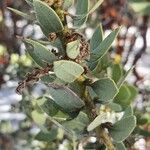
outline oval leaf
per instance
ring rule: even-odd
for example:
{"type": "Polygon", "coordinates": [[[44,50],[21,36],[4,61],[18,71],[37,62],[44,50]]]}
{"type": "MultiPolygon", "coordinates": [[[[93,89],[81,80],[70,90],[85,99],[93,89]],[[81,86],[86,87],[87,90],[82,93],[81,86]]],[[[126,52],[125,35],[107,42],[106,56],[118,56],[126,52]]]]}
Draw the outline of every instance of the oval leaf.
{"type": "Polygon", "coordinates": [[[47,67],[47,64],[49,64],[53,63],[53,61],[57,60],[57,57],[50,51],[44,46],[43,45],[39,43],[29,39],[25,39],[24,42],[26,43],[27,49],[27,50],[29,54],[32,58],[39,66],[43,67],[47,67]],[[30,46],[31,44],[31,48],[30,46]]]}
{"type": "Polygon", "coordinates": [[[54,64],[54,71],[57,77],[66,82],[70,83],[77,79],[84,71],[83,67],[76,63],[72,61],[61,60],[59,61],[55,61],[54,64]]]}
{"type": "Polygon", "coordinates": [[[129,116],[131,117],[127,117],[123,119],[120,119],[122,120],[116,122],[113,126],[113,127],[109,129],[109,132],[111,136],[115,142],[121,142],[125,140],[131,133],[134,129],[136,125],[136,117],[134,116],[129,116]]]}
{"type": "Polygon", "coordinates": [[[112,80],[109,78],[104,78],[102,79],[101,79],[95,82],[91,85],[94,91],[97,95],[99,98],[98,100],[102,102],[107,102],[113,99],[118,92],[118,89],[116,85],[113,80],[112,80]]]}
{"type": "Polygon", "coordinates": [[[34,0],[33,2],[35,11],[36,13],[37,19],[40,24],[40,25],[43,30],[44,34],[48,37],[50,33],[55,32],[59,32],[63,30],[63,25],[60,19],[53,9],[47,5],[47,4],[43,2],[38,0],[34,0]]]}
{"type": "Polygon", "coordinates": [[[63,112],[70,113],[77,112],[84,106],[84,102],[72,91],[67,87],[54,84],[50,84],[49,86],[49,90],[48,90],[51,96],[51,99],[60,107],[63,112]]]}
{"type": "Polygon", "coordinates": [[[80,53],[79,44],[81,43],[77,40],[72,42],[71,42],[67,44],[67,47],[66,52],[68,57],[72,59],[75,59],[80,53]]]}

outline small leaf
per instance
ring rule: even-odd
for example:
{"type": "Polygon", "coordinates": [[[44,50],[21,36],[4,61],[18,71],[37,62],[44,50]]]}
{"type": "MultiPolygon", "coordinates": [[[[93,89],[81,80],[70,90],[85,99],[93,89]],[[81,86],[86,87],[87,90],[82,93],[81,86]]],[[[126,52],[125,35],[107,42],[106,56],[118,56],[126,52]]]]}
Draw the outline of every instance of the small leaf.
{"type": "Polygon", "coordinates": [[[99,126],[103,123],[104,123],[107,118],[108,120],[106,112],[105,114],[101,114],[96,117],[89,125],[87,128],[87,131],[91,131],[95,129],[95,128],[99,126]]]}
{"type": "Polygon", "coordinates": [[[32,14],[28,15],[29,14],[24,13],[21,11],[8,7],[7,8],[16,14],[28,20],[34,20],[34,18],[32,14]]]}
{"type": "Polygon", "coordinates": [[[58,133],[57,129],[51,129],[51,131],[45,131],[47,132],[41,131],[40,131],[35,137],[36,140],[41,141],[51,142],[56,139],[57,139],[57,135],[58,133]]]}
{"type": "Polygon", "coordinates": [[[63,29],[63,25],[60,19],[53,9],[47,5],[47,4],[43,2],[38,0],[34,0],[33,2],[37,18],[38,22],[39,22],[41,27],[43,30],[44,34],[48,37],[50,33],[55,32],[61,32],[63,29]]]}
{"type": "Polygon", "coordinates": [[[71,90],[67,87],[54,84],[50,84],[49,87],[50,85],[48,92],[50,93],[51,97],[52,100],[60,107],[62,111],[70,114],[71,113],[75,112],[75,113],[79,111],[84,105],[84,102],[71,90]]]}
{"type": "Polygon", "coordinates": [[[85,23],[87,19],[87,15],[86,14],[88,13],[89,5],[89,0],[77,0],[76,12],[76,16],[73,21],[74,26],[76,27],[80,27],[85,23]]]}
{"type": "Polygon", "coordinates": [[[94,91],[97,95],[99,97],[99,101],[104,102],[108,102],[113,99],[118,92],[118,89],[115,83],[114,82],[114,81],[109,78],[105,78],[101,79],[93,83],[91,86],[92,87],[94,91]]]}
{"type": "Polygon", "coordinates": [[[132,116],[124,118],[119,121],[118,121],[114,124],[112,128],[109,129],[109,132],[111,136],[115,142],[121,142],[125,140],[131,133],[134,129],[136,125],[136,118],[135,116],[132,116]]]}
{"type": "Polygon", "coordinates": [[[25,39],[24,42],[26,43],[27,49],[27,50],[29,54],[32,58],[39,66],[43,67],[47,67],[47,64],[49,64],[53,63],[53,61],[57,60],[57,57],[51,52],[43,45],[42,45],[39,43],[29,39],[25,39]],[[30,46],[31,44],[31,48],[30,46]]]}
{"type": "Polygon", "coordinates": [[[101,23],[100,25],[98,25],[90,41],[90,48],[91,50],[95,50],[99,45],[102,41],[103,39],[103,31],[101,23]]]}
{"type": "Polygon", "coordinates": [[[72,61],[61,60],[59,61],[55,61],[54,64],[54,73],[55,73],[57,77],[66,82],[70,83],[76,80],[84,71],[83,67],[76,63],[72,61]]]}
{"type": "Polygon", "coordinates": [[[77,40],[72,42],[71,42],[67,44],[67,47],[66,52],[68,57],[72,59],[74,59],[80,54],[80,50],[79,46],[80,42],[77,40]]]}
{"type": "Polygon", "coordinates": [[[116,149],[117,150],[126,150],[125,145],[124,146],[123,142],[119,143],[115,143],[116,149]]]}
{"type": "Polygon", "coordinates": [[[36,124],[43,125],[45,122],[46,121],[46,117],[44,113],[40,110],[34,110],[34,112],[33,110],[31,114],[32,118],[36,124]]]}
{"type": "Polygon", "coordinates": [[[119,32],[120,28],[117,28],[117,29],[113,31],[97,46],[98,47],[94,49],[91,54],[91,60],[90,61],[92,62],[97,61],[103,57],[107,52],[111,46],[119,32]]]}
{"type": "Polygon", "coordinates": [[[123,72],[122,71],[121,65],[119,64],[114,64],[112,68],[112,78],[115,82],[116,83],[119,81],[122,76],[123,72]]]}
{"type": "Polygon", "coordinates": [[[123,110],[124,109],[129,106],[131,102],[130,99],[129,100],[131,94],[127,86],[124,85],[123,84],[119,90],[119,92],[114,99],[114,102],[122,106],[123,110]]]}

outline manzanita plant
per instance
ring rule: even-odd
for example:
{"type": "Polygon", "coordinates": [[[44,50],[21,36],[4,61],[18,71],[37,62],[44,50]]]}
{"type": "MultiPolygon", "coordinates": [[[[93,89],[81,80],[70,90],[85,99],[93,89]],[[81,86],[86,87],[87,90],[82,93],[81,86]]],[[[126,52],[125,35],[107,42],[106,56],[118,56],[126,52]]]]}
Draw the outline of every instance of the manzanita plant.
{"type": "Polygon", "coordinates": [[[85,138],[96,137],[97,145],[99,145],[99,149],[116,150],[125,150],[124,141],[131,133],[134,129],[136,125],[136,120],[131,105],[137,93],[137,91],[135,87],[126,83],[125,80],[128,74],[132,69],[125,71],[122,66],[122,65],[110,58],[110,56],[108,52],[120,29],[119,27],[113,31],[105,38],[103,38],[103,31],[101,23],[98,25],[92,37],[89,42],[81,32],[82,27],[84,26],[89,14],[99,7],[103,0],[98,0],[92,7],[89,0],[77,0],[75,4],[76,8],[76,14],[70,14],[67,9],[75,2],[71,0],[25,0],[33,8],[33,14],[29,15],[14,9],[10,8],[12,11],[28,19],[32,20],[41,27],[47,41],[40,41],[32,39],[21,38],[25,44],[26,50],[38,67],[31,72],[27,74],[24,80],[20,82],[16,90],[20,94],[22,93],[25,87],[37,82],[41,82],[46,85],[46,91],[42,96],[35,100],[31,100],[29,105],[24,106],[27,111],[28,115],[32,118],[34,122],[38,124],[41,130],[35,138],[39,140],[50,141],[55,139],[57,134],[53,129],[47,126],[47,122],[50,121],[63,130],[68,137],[73,140],[73,148],[78,150],[78,144],[85,138]],[[73,28],[68,27],[68,18],[69,16],[72,20],[73,28]],[[111,113],[120,114],[120,117],[111,118],[111,113]],[[49,49],[50,44],[53,48],[49,49]]]}

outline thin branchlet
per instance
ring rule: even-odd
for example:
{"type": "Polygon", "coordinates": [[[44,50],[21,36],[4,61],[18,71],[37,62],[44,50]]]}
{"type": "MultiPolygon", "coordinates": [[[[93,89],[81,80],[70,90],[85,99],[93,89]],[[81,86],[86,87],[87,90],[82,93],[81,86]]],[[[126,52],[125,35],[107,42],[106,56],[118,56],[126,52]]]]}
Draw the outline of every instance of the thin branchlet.
{"type": "Polygon", "coordinates": [[[49,71],[51,71],[52,67],[52,65],[49,65],[45,68],[41,68],[43,69],[37,68],[35,68],[31,73],[27,73],[24,80],[18,83],[18,88],[17,86],[16,91],[18,94],[22,94],[23,89],[28,85],[31,84],[33,84],[39,81],[40,78],[46,75],[48,75],[49,71]]]}

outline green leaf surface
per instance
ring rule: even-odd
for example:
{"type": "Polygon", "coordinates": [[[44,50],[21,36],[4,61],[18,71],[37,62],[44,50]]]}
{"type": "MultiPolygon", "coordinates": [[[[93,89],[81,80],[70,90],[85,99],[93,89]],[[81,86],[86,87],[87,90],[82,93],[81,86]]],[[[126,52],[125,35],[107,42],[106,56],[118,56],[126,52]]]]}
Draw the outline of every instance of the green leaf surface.
{"type": "Polygon", "coordinates": [[[102,74],[107,72],[107,68],[111,65],[111,61],[109,56],[110,55],[106,54],[98,61],[93,63],[91,63],[92,67],[90,67],[92,71],[92,73],[95,77],[100,78],[104,75],[102,74]],[[95,69],[92,69],[93,68],[95,69]]]}
{"type": "Polygon", "coordinates": [[[53,74],[48,74],[50,75],[46,75],[40,78],[42,81],[42,82],[46,83],[50,83],[54,81],[56,78],[57,77],[53,74]]]}
{"type": "Polygon", "coordinates": [[[113,80],[112,80],[109,78],[105,78],[101,79],[93,83],[91,86],[92,87],[94,91],[97,95],[99,97],[99,101],[104,102],[108,102],[112,100],[118,92],[118,89],[116,85],[113,80]]]}
{"type": "Polygon", "coordinates": [[[121,79],[123,72],[120,64],[114,64],[112,68],[112,78],[115,82],[116,83],[121,79]]]}
{"type": "Polygon", "coordinates": [[[48,91],[50,95],[52,100],[60,107],[62,111],[71,114],[69,113],[79,112],[80,109],[84,107],[84,102],[71,90],[67,87],[54,84],[50,84],[48,90],[48,91]]]}
{"type": "Polygon", "coordinates": [[[38,66],[42,67],[46,67],[47,66],[46,63],[41,60],[34,52],[34,48],[31,44],[25,43],[26,49],[29,54],[33,60],[38,66]]]}
{"type": "Polygon", "coordinates": [[[90,48],[91,50],[95,50],[99,45],[102,41],[103,39],[103,31],[101,23],[100,25],[98,25],[90,41],[90,48]]]}
{"type": "Polygon", "coordinates": [[[124,85],[123,84],[119,90],[119,92],[114,99],[114,102],[122,106],[123,110],[124,109],[130,105],[131,101],[130,100],[130,96],[131,94],[127,86],[124,85]]]}
{"type": "Polygon", "coordinates": [[[85,23],[87,19],[87,15],[84,15],[88,13],[89,5],[89,0],[77,0],[76,12],[76,16],[73,21],[74,26],[76,27],[80,27],[85,23]]]}
{"type": "Polygon", "coordinates": [[[49,64],[53,63],[53,61],[57,60],[57,57],[43,45],[42,45],[39,43],[35,41],[29,39],[25,39],[22,41],[24,41],[27,47],[26,46],[27,50],[27,51],[32,58],[39,66],[43,67],[47,67],[47,64],[49,64]]]}
{"type": "Polygon", "coordinates": [[[72,59],[75,59],[80,53],[80,44],[79,46],[80,42],[77,40],[72,42],[71,42],[67,44],[67,47],[66,52],[68,57],[72,59]]]}
{"type": "Polygon", "coordinates": [[[57,77],[66,82],[70,83],[76,80],[84,71],[83,67],[76,63],[72,61],[62,60],[58,61],[55,61],[54,64],[54,73],[55,73],[57,77]]]}
{"type": "Polygon", "coordinates": [[[122,119],[128,117],[132,116],[133,114],[133,108],[130,106],[129,106],[125,109],[123,117],[122,118],[122,119]]]}
{"type": "Polygon", "coordinates": [[[138,94],[138,91],[136,87],[132,85],[126,85],[128,88],[130,92],[130,96],[129,100],[132,101],[135,99],[138,94]]]}
{"type": "Polygon", "coordinates": [[[132,116],[124,118],[119,121],[118,121],[114,124],[112,128],[109,129],[109,132],[111,136],[115,142],[121,142],[125,140],[131,133],[134,129],[136,125],[136,118],[135,116],[132,116]]]}
{"type": "Polygon", "coordinates": [[[97,61],[103,57],[108,51],[114,41],[120,30],[120,28],[117,28],[117,29],[113,31],[97,46],[98,47],[94,49],[91,54],[91,58],[90,61],[92,62],[97,61]]]}
{"type": "Polygon", "coordinates": [[[43,132],[45,131],[40,131],[35,137],[36,140],[40,141],[51,142],[57,138],[57,133],[58,135],[57,129],[52,129],[51,131],[47,131],[43,132]]]}
{"type": "Polygon", "coordinates": [[[37,98],[37,103],[39,107],[40,107],[43,112],[44,112],[49,116],[54,116],[58,111],[58,109],[53,100],[47,97],[43,97],[38,99],[37,98]]]}
{"type": "Polygon", "coordinates": [[[55,32],[61,32],[63,29],[63,25],[60,19],[53,9],[47,5],[47,4],[43,2],[38,0],[34,0],[33,2],[35,11],[36,13],[37,19],[40,24],[41,27],[45,35],[48,37],[50,33],[55,32]]]}
{"type": "Polygon", "coordinates": [[[69,130],[71,131],[69,132],[72,132],[76,134],[77,136],[82,134],[83,132],[86,128],[89,123],[89,120],[86,114],[82,112],[80,112],[78,116],[74,119],[69,121],[64,121],[66,122],[62,123],[63,126],[69,130]]]}

